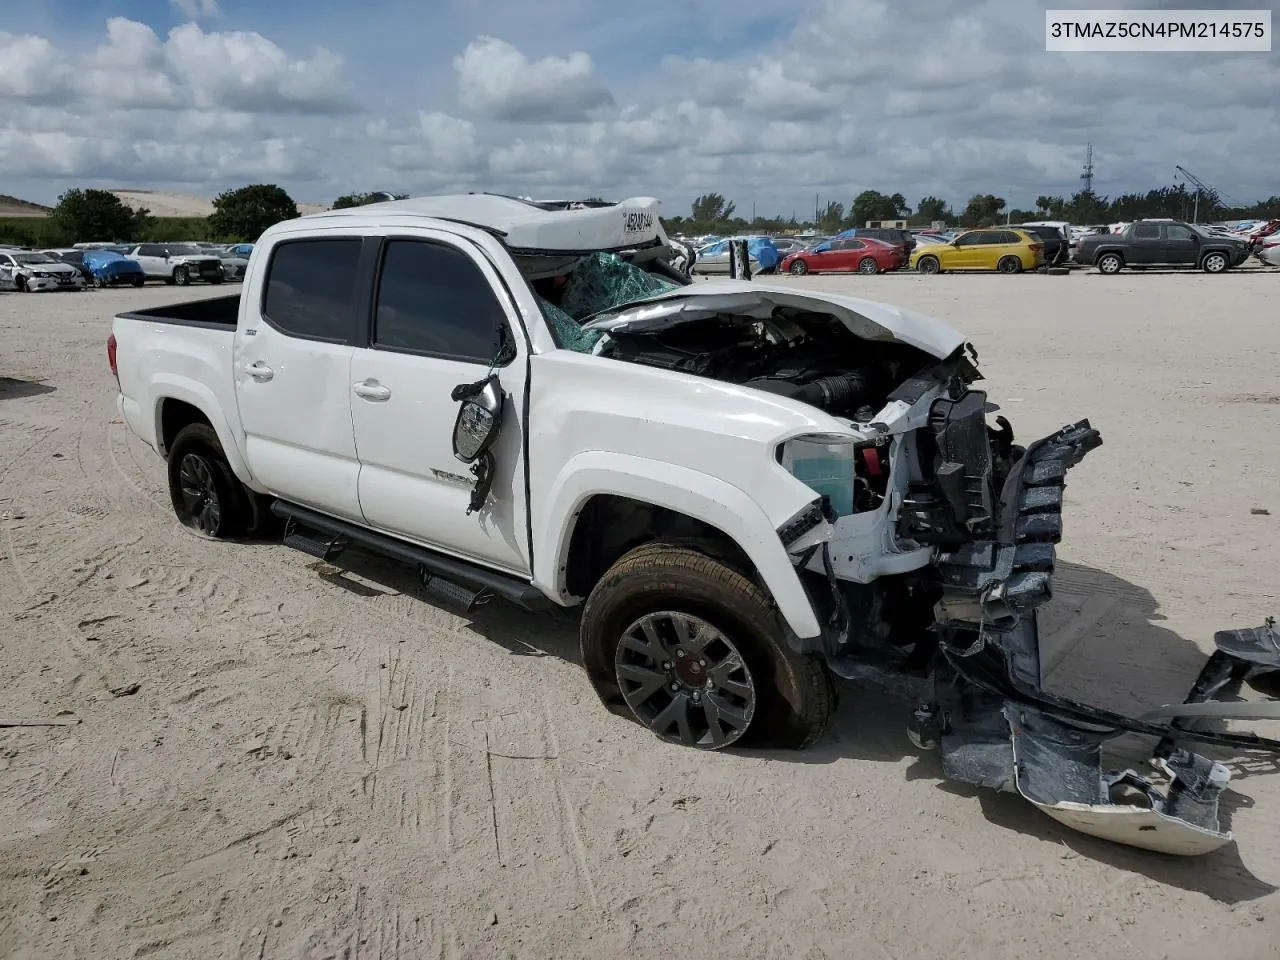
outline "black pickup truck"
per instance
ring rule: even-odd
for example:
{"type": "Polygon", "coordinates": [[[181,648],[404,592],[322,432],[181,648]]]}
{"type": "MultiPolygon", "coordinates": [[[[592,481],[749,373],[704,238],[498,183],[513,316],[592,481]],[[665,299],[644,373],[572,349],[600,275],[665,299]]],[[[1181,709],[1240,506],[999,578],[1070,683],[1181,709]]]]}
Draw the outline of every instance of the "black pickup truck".
{"type": "Polygon", "coordinates": [[[1246,242],[1234,239],[1213,237],[1184,222],[1171,220],[1140,220],[1129,224],[1120,233],[1086,236],[1079,241],[1076,251],[1076,261],[1084,266],[1094,265],[1101,273],[1114,274],[1124,268],[1167,267],[1199,268],[1211,273],[1220,273],[1244,262],[1250,253],[1246,242]]]}

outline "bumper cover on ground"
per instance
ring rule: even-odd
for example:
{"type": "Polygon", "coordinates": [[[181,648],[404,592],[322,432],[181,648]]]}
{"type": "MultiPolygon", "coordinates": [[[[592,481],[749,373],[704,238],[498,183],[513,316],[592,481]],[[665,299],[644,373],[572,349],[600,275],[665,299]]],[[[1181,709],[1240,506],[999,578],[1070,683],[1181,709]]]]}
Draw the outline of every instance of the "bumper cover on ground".
{"type": "Polygon", "coordinates": [[[1280,647],[1271,624],[1256,630],[1219,632],[1217,647],[1188,698],[1193,708],[1163,710],[1173,721],[1127,717],[1044,691],[1036,611],[1051,598],[1056,543],[1061,539],[1064,474],[1102,441],[1097,431],[1083,420],[1031,445],[1004,483],[994,536],[942,554],[938,567],[945,595],[938,605],[939,650],[930,700],[917,708],[911,734],[918,745],[939,747],[947,778],[1018,793],[1064,825],[1098,837],[1162,852],[1187,855],[1209,852],[1232,839],[1219,823],[1218,801],[1230,778],[1227,768],[1184,748],[1190,742],[1280,753],[1280,742],[1205,728],[1204,718],[1244,713],[1252,719],[1270,715],[1276,704],[1254,705],[1242,712],[1235,703],[1207,707],[1211,695],[1236,690],[1251,673],[1280,670],[1280,647]],[[1168,778],[1163,788],[1129,770],[1107,772],[1102,763],[1102,744],[1129,731],[1161,738],[1152,761],[1168,778]],[[1139,803],[1114,802],[1121,791],[1128,791],[1139,803]]]}

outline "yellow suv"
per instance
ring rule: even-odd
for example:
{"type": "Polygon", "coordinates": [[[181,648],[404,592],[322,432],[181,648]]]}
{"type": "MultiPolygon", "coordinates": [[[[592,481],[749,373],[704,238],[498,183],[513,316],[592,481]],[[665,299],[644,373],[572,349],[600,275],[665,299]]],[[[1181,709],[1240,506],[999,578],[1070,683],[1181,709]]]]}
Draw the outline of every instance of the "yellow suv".
{"type": "Polygon", "coordinates": [[[921,273],[931,274],[954,270],[997,271],[1003,273],[1017,273],[1038,268],[1043,262],[1043,245],[1040,240],[1025,231],[1011,228],[987,228],[963,232],[947,243],[918,247],[911,256],[910,266],[921,273]]]}

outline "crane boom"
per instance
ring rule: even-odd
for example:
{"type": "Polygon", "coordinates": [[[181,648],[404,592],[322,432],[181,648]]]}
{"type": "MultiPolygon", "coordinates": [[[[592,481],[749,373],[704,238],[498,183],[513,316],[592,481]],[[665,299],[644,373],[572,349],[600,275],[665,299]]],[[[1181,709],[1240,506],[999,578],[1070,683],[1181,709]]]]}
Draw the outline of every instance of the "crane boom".
{"type": "Polygon", "coordinates": [[[1175,165],[1175,170],[1187,181],[1196,187],[1196,204],[1193,219],[1198,220],[1198,201],[1201,193],[1208,194],[1225,201],[1235,207],[1241,206],[1240,202],[1224,193],[1197,177],[1181,165],[1175,165]]]}

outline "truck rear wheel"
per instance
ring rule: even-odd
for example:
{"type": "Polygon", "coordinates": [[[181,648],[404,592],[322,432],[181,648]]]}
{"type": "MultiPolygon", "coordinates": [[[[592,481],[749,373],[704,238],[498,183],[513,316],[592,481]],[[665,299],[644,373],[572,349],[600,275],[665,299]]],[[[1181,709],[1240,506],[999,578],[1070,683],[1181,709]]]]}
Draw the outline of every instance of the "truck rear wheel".
{"type": "Polygon", "coordinates": [[[1095,264],[1098,271],[1104,274],[1114,274],[1119,272],[1123,266],[1123,260],[1119,254],[1115,253],[1105,253],[1098,257],[1095,264]]]}
{"type": "Polygon", "coordinates": [[[206,423],[194,423],[182,428],[168,450],[168,476],[171,500],[176,515],[183,525],[208,538],[223,539],[242,535],[253,522],[254,517],[247,493],[230,468],[215,431],[206,423]]]}
{"type": "Polygon", "coordinates": [[[835,691],[829,674],[820,659],[797,655],[787,646],[777,614],[762,589],[739,572],[694,549],[658,543],[641,546],[624,555],[603,576],[586,602],[581,625],[582,654],[592,681],[605,704],[624,710],[664,740],[704,749],[718,749],[737,743],[803,749],[820,737],[834,708],[835,691]]]}

